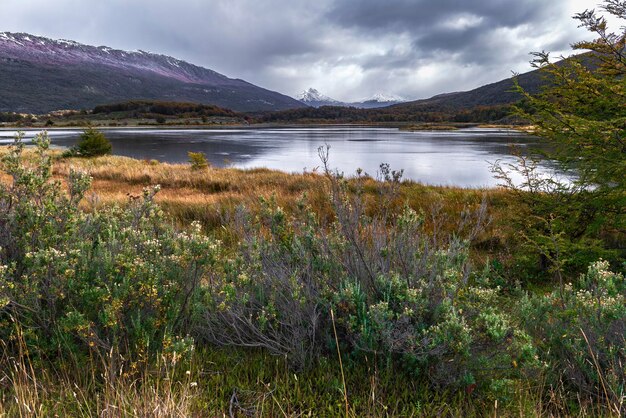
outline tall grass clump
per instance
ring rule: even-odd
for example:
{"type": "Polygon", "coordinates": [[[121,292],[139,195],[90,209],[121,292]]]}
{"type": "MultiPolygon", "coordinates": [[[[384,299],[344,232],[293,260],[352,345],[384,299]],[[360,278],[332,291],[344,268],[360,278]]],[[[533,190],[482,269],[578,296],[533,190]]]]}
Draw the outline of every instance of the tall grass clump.
{"type": "Polygon", "coordinates": [[[71,369],[54,372],[48,367],[38,367],[32,360],[18,324],[13,345],[21,349],[16,353],[10,353],[4,341],[0,342],[0,363],[3,367],[0,371],[0,417],[98,417],[107,418],[130,417],[142,417],[165,418],[198,416],[193,407],[193,401],[197,396],[198,386],[192,375],[193,363],[176,361],[172,356],[164,354],[153,363],[134,375],[124,374],[112,375],[108,373],[99,374],[93,369],[71,369]]]}
{"type": "Polygon", "coordinates": [[[125,207],[101,207],[94,201],[87,212],[78,208],[90,185],[90,178],[84,173],[70,171],[66,189],[60,182],[51,180],[51,159],[48,154],[49,140],[44,132],[35,139],[36,153],[26,158],[20,137],[2,160],[2,169],[12,180],[0,186],[0,335],[9,353],[20,350],[15,344],[17,324],[33,361],[68,360],[80,363],[89,358],[99,358],[111,370],[131,370],[161,352],[188,352],[193,346],[187,330],[197,308],[202,278],[215,259],[218,243],[201,234],[197,223],[187,232],[176,232],[154,201],[158,187],[145,189],[141,196],[133,196],[125,207]]]}

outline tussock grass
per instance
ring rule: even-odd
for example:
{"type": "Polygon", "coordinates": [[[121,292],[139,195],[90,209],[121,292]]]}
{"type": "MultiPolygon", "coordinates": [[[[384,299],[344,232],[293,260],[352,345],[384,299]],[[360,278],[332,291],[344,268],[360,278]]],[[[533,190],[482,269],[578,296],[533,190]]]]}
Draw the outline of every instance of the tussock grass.
{"type": "Polygon", "coordinates": [[[121,373],[114,377],[107,373],[95,375],[96,366],[72,369],[68,367],[62,370],[37,367],[31,360],[26,349],[24,341],[20,341],[24,349],[18,357],[9,357],[5,352],[0,358],[0,417],[99,417],[106,418],[129,417],[172,418],[198,417],[203,416],[197,407],[195,413],[191,407],[198,394],[197,382],[192,381],[192,371],[182,372],[177,369],[177,365],[162,361],[151,369],[145,369],[135,377],[129,377],[121,373]]]}

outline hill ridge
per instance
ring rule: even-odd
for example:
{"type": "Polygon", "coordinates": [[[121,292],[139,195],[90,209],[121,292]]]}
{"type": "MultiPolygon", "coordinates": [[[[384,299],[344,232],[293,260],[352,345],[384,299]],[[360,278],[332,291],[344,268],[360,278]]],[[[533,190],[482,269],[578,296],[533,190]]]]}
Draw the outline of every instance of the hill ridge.
{"type": "Polygon", "coordinates": [[[0,59],[3,69],[0,79],[0,111],[13,111],[43,113],[53,110],[89,108],[101,104],[134,99],[154,99],[172,101],[187,101],[220,106],[239,111],[260,111],[294,109],[305,105],[288,96],[256,86],[244,80],[228,77],[215,71],[166,55],[139,50],[129,51],[103,46],[93,46],[66,39],[55,39],[24,33],[0,32],[0,59]]]}

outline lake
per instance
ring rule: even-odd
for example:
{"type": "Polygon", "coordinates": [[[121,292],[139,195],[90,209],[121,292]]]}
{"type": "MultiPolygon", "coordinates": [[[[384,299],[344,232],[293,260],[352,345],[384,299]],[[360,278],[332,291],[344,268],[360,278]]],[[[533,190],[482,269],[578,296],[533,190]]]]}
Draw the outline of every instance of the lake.
{"type": "MultiPolygon", "coordinates": [[[[480,128],[461,129],[457,131],[407,132],[392,128],[344,126],[325,127],[206,129],[153,129],[131,128],[103,130],[113,145],[113,154],[142,159],[155,159],[166,162],[186,162],[188,151],[205,153],[210,163],[216,166],[229,166],[241,168],[265,167],[290,172],[312,171],[319,168],[318,146],[330,145],[330,166],[351,175],[359,168],[375,177],[381,163],[389,163],[392,169],[404,171],[404,178],[434,185],[450,185],[466,187],[493,186],[497,184],[489,168],[496,160],[513,161],[509,144],[525,148],[538,144],[538,140],[528,135],[511,130],[480,128]]],[[[54,146],[71,147],[77,142],[81,130],[50,130],[49,134],[54,146]]],[[[15,131],[0,130],[0,143],[10,143],[15,131]]],[[[37,131],[25,131],[26,138],[32,138],[37,131]]]]}

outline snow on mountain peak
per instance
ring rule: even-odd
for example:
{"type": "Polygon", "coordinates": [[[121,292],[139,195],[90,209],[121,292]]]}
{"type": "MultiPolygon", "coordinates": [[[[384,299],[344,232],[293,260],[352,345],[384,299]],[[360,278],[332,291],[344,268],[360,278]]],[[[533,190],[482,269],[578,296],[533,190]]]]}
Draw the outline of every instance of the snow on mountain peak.
{"type": "Polygon", "coordinates": [[[317,89],[310,88],[297,96],[297,99],[301,101],[306,103],[315,102],[323,102],[334,103],[338,102],[338,101],[320,93],[317,89]]]}
{"type": "Polygon", "coordinates": [[[171,57],[142,50],[134,51],[125,51],[103,46],[96,47],[65,39],[54,39],[23,33],[0,32],[0,46],[4,52],[15,58],[24,60],[59,64],[61,62],[69,64],[94,63],[100,65],[107,65],[125,70],[140,71],[150,71],[158,75],[174,78],[184,82],[201,83],[209,81],[213,83],[217,79],[222,83],[231,84],[240,82],[228,78],[211,70],[196,66],[171,57]]]}
{"type": "MultiPolygon", "coordinates": [[[[75,47],[82,46],[86,46],[75,41],[64,39],[59,39],[57,40],[51,40],[54,42],[58,44],[60,44],[75,47]]],[[[25,40],[30,41],[30,39],[28,36],[24,38],[25,40]]]]}
{"type": "Polygon", "coordinates": [[[342,102],[331,98],[321,93],[316,88],[310,88],[297,96],[297,99],[301,102],[314,107],[327,106],[348,106],[360,108],[374,108],[387,106],[408,101],[405,98],[395,95],[379,93],[367,98],[353,102],[342,102]]]}
{"type": "Polygon", "coordinates": [[[24,46],[23,45],[15,34],[8,32],[4,32],[0,33],[0,40],[7,42],[11,42],[20,45],[24,46]]]}
{"type": "Polygon", "coordinates": [[[365,99],[361,100],[361,102],[366,102],[371,101],[383,103],[394,102],[404,102],[407,100],[406,99],[400,96],[381,93],[377,93],[370,97],[365,99]]]}

